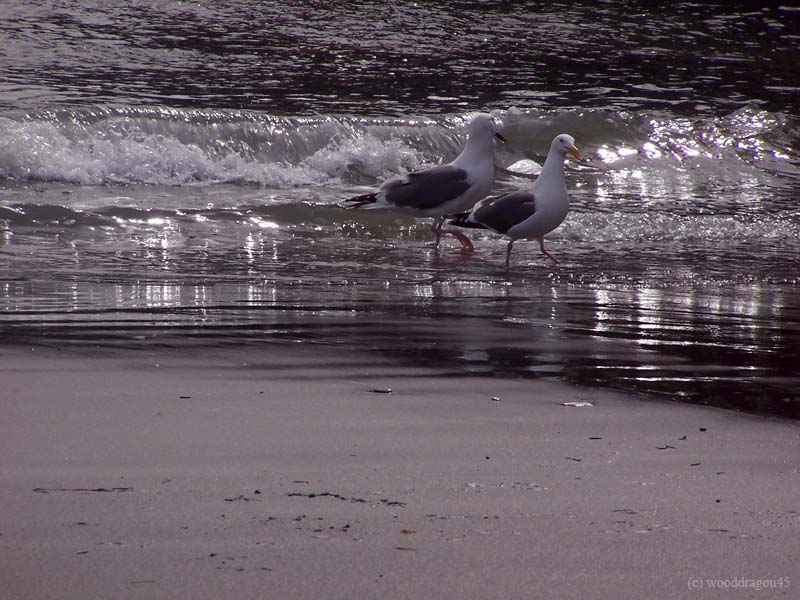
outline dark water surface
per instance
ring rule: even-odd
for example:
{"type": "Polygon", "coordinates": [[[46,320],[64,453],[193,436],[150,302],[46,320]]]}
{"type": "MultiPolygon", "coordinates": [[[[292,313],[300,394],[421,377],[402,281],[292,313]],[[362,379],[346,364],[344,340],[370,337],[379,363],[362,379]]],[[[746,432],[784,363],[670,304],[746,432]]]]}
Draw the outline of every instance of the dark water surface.
{"type": "Polygon", "coordinates": [[[356,114],[407,116],[410,112],[426,114],[509,106],[605,109],[733,110],[754,101],[767,110],[797,111],[800,105],[797,63],[800,40],[800,12],[789,3],[764,3],[730,0],[711,2],[574,1],[568,2],[310,2],[155,2],[119,3],[59,0],[32,3],[9,1],[0,7],[0,34],[4,39],[2,107],[15,108],[20,104],[48,108],[55,103],[117,103],[264,110],[281,114],[348,112],[356,114]]]}
{"type": "Polygon", "coordinates": [[[595,2],[370,3],[154,2],[130,4],[54,1],[0,4],[0,335],[5,343],[130,347],[164,344],[230,345],[299,342],[352,346],[439,368],[442,372],[561,378],[570,382],[662,394],[673,399],[800,417],[800,75],[800,11],[789,6],[757,8],[750,2],[691,3],[595,2]],[[477,110],[494,111],[510,144],[498,148],[496,192],[528,185],[555,133],[574,134],[584,158],[566,165],[572,212],[547,245],[563,264],[555,269],[532,244],[516,244],[511,270],[503,268],[505,241],[478,232],[475,254],[463,254],[450,243],[433,252],[429,224],[400,215],[345,211],[340,200],[374,187],[386,177],[454,157],[463,142],[465,122],[477,110]]]}

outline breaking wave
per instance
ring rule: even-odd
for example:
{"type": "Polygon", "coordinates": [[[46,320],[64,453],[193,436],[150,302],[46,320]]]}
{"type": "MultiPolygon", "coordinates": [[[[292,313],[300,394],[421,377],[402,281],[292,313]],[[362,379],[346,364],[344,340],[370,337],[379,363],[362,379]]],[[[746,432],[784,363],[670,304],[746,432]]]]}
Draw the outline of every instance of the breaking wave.
{"type": "MultiPolygon", "coordinates": [[[[384,178],[453,157],[464,142],[468,113],[428,118],[384,118],[349,116],[286,117],[251,111],[102,107],[2,114],[0,122],[0,226],[117,226],[160,223],[159,219],[192,224],[227,223],[329,226],[332,231],[356,219],[379,235],[397,236],[394,216],[381,219],[338,209],[338,201],[361,188],[375,186],[384,178]],[[99,185],[98,202],[87,201],[87,191],[99,185]],[[36,195],[37,185],[50,192],[36,195]]],[[[527,185],[538,169],[554,134],[572,132],[585,158],[569,165],[572,207],[569,219],[551,237],[598,242],[630,239],[707,241],[800,239],[800,226],[795,216],[800,174],[800,121],[795,117],[750,107],[721,117],[698,116],[695,120],[667,115],[605,111],[506,110],[495,114],[509,143],[498,147],[496,192],[527,185]]]]}
{"type": "MultiPolygon", "coordinates": [[[[250,111],[220,111],[115,106],[0,114],[0,178],[18,181],[59,182],[88,185],[139,184],[172,185],[232,183],[284,188],[338,184],[370,185],[384,177],[452,157],[463,142],[467,114],[428,118],[365,118],[354,116],[285,117],[250,111]]],[[[591,164],[617,172],[645,167],[651,172],[672,174],[683,169],[702,169],[712,178],[758,177],[768,182],[773,175],[800,177],[800,156],[795,149],[800,135],[798,119],[749,107],[724,117],[670,118],[663,115],[604,111],[520,111],[513,108],[498,114],[512,147],[500,150],[499,161],[510,164],[522,158],[542,157],[555,133],[573,133],[591,164]]]]}

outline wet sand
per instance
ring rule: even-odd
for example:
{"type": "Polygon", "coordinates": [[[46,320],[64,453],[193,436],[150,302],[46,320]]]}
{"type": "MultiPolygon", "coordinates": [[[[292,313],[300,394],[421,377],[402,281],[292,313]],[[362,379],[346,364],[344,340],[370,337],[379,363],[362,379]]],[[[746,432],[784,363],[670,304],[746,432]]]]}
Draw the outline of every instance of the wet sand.
{"type": "Polygon", "coordinates": [[[800,585],[796,553],[800,514],[797,506],[800,430],[796,423],[571,386],[557,381],[448,376],[328,345],[277,344],[253,348],[69,349],[0,348],[0,441],[0,587],[3,598],[296,598],[792,598],[800,585]],[[592,402],[591,408],[563,406],[563,402],[592,402]]]}

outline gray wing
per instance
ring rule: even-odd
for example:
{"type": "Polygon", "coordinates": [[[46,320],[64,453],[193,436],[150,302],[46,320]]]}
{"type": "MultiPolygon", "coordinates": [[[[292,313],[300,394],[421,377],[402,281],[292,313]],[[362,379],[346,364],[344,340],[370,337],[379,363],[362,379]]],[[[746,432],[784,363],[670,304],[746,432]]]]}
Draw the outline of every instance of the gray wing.
{"type": "Polygon", "coordinates": [[[481,202],[471,214],[471,220],[478,222],[500,233],[505,234],[511,228],[533,215],[536,211],[536,204],[534,195],[527,191],[517,191],[497,197],[489,198],[481,202]]]}
{"type": "Polygon", "coordinates": [[[379,193],[383,193],[387,202],[398,207],[425,210],[436,208],[441,205],[460,196],[469,189],[470,185],[467,180],[467,172],[462,169],[448,165],[444,165],[410,173],[405,176],[387,181],[382,187],[379,193]]]}

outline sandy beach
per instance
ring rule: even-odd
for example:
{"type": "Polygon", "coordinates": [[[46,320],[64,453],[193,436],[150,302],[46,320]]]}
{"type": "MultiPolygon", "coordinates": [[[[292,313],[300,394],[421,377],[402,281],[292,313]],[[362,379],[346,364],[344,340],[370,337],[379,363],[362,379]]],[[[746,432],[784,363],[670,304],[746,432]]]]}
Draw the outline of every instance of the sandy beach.
{"type": "Polygon", "coordinates": [[[800,599],[800,70],[796,67],[800,20],[792,3],[700,2],[685,3],[575,2],[142,2],[5,0],[0,7],[0,136],[0,600],[607,600],[800,599]],[[496,230],[464,229],[475,249],[467,251],[450,230],[436,247],[432,216],[470,209],[442,201],[475,182],[476,174],[430,179],[424,193],[394,196],[402,210],[374,210],[353,201],[405,177],[421,190],[416,171],[451,163],[469,146],[470,124],[478,113],[490,114],[497,131],[489,186],[489,143],[481,148],[482,195],[524,194],[527,224],[511,227],[513,207],[489,220],[496,230]],[[562,175],[549,179],[548,151],[562,133],[575,140],[562,175]],[[563,215],[544,242],[527,226],[563,215]],[[506,265],[508,241],[526,229],[530,240],[518,240],[506,265]]]}
{"type": "Polygon", "coordinates": [[[796,423],[569,386],[557,381],[444,376],[329,345],[277,344],[246,348],[76,349],[2,348],[0,419],[0,565],[0,596],[11,599],[136,598],[793,598],[800,583],[797,556],[800,427],[796,423]],[[564,402],[591,402],[591,407],[563,406],[564,402]]]}

